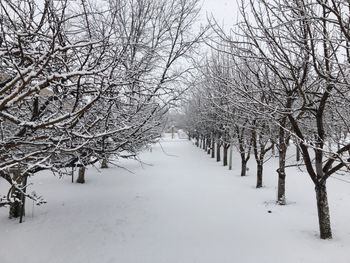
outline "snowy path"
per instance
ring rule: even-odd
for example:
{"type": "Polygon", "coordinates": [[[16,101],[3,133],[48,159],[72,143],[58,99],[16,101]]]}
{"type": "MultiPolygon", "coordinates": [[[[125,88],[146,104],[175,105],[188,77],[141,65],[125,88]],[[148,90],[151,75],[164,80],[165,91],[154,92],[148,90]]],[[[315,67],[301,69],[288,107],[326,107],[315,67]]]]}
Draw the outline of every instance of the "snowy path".
{"type": "MultiPolygon", "coordinates": [[[[266,187],[258,190],[254,188],[254,175],[253,168],[247,178],[239,178],[239,160],[234,161],[237,168],[229,172],[202,151],[185,140],[169,140],[162,143],[166,156],[159,145],[155,146],[152,153],[143,153],[142,160],[153,165],[141,167],[138,163],[130,161],[125,162],[126,167],[134,172],[134,175],[116,168],[105,170],[102,175],[89,168],[86,185],[69,184],[69,178],[65,178],[59,182],[51,176],[41,175],[35,179],[37,191],[45,195],[50,203],[40,208],[35,208],[34,217],[31,216],[31,205],[28,203],[26,223],[20,225],[7,219],[5,209],[0,210],[0,263],[34,262],[69,263],[103,263],[107,262],[126,263],[254,263],[290,262],[325,263],[333,262],[342,263],[350,263],[350,253],[346,250],[350,243],[350,225],[345,225],[348,218],[342,218],[338,213],[347,207],[345,199],[340,206],[332,204],[338,215],[333,221],[338,227],[334,227],[336,238],[331,241],[322,241],[317,238],[317,226],[312,187],[307,180],[290,195],[291,204],[285,207],[279,207],[273,204],[275,189],[275,172],[267,165],[265,180],[266,187]]],[[[330,187],[348,187],[340,190],[346,194],[333,197],[338,205],[339,199],[350,198],[349,187],[341,184],[330,187]]],[[[290,185],[297,185],[301,179],[290,179],[290,185]]]]}

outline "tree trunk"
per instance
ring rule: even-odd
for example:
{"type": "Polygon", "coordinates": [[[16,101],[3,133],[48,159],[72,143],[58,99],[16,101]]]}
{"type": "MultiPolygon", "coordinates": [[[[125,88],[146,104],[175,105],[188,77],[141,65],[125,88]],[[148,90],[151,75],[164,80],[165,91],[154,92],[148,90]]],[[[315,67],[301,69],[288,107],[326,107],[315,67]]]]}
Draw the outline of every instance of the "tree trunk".
{"type": "Polygon", "coordinates": [[[210,154],[210,139],[208,136],[206,143],[206,150],[207,154],[210,154]]]}
{"type": "Polygon", "coordinates": [[[223,145],[223,166],[227,166],[228,162],[228,150],[229,144],[224,143],[226,144],[223,145]]]}
{"type": "Polygon", "coordinates": [[[76,181],[78,183],[84,184],[85,182],[85,170],[86,170],[85,166],[81,166],[83,167],[80,167],[78,173],[78,177],[76,181]]]}
{"type": "Polygon", "coordinates": [[[271,149],[272,153],[271,153],[274,158],[276,155],[275,147],[275,143],[272,143],[272,148],[271,149]]]}
{"type": "Polygon", "coordinates": [[[23,222],[23,218],[25,215],[25,204],[26,196],[25,196],[27,185],[28,175],[26,174],[22,175],[24,176],[23,181],[22,188],[23,186],[23,193],[21,195],[21,205],[20,218],[19,223],[22,223],[23,222]]]}
{"type": "MultiPolygon", "coordinates": [[[[11,191],[11,197],[15,199],[15,201],[10,204],[9,211],[9,217],[10,219],[15,218],[17,218],[21,216],[22,206],[21,204],[22,196],[21,192],[13,187],[10,191],[11,191]]],[[[15,167],[11,172],[13,175],[12,177],[15,182],[19,185],[23,185],[23,178],[21,175],[21,173],[20,168],[15,167]]],[[[23,212],[24,214],[24,209],[23,212]]]]}
{"type": "Polygon", "coordinates": [[[109,168],[108,165],[108,159],[107,158],[103,158],[101,163],[101,167],[99,168],[104,169],[109,168]]]}
{"type": "Polygon", "coordinates": [[[241,176],[246,176],[247,166],[247,161],[245,160],[246,159],[241,157],[241,176]]]}
{"type": "Polygon", "coordinates": [[[211,158],[215,158],[215,140],[213,137],[212,139],[211,154],[211,158]]]}
{"type": "Polygon", "coordinates": [[[71,172],[71,182],[74,183],[74,167],[72,167],[71,172]]]}
{"type": "Polygon", "coordinates": [[[317,185],[315,186],[317,204],[320,233],[320,238],[323,239],[330,239],[332,238],[332,234],[330,220],[330,216],[328,202],[326,184],[324,183],[325,184],[317,185]]]}
{"type": "Polygon", "coordinates": [[[286,204],[285,191],[285,180],[286,176],[285,172],[285,168],[283,167],[284,168],[280,168],[276,171],[278,171],[278,188],[277,199],[277,203],[280,205],[284,205],[286,204]]]}
{"type": "Polygon", "coordinates": [[[300,149],[298,145],[296,143],[296,161],[300,161],[301,157],[300,149]]]}
{"type": "Polygon", "coordinates": [[[216,150],[217,148],[216,153],[217,151],[216,156],[216,161],[219,162],[220,162],[221,158],[221,154],[220,153],[221,147],[220,142],[217,143],[217,147],[216,150]]]}
{"type": "Polygon", "coordinates": [[[263,169],[263,161],[259,160],[258,162],[257,160],[257,181],[256,188],[260,188],[264,185],[262,185],[263,169]]]}
{"type": "MultiPolygon", "coordinates": [[[[279,136],[279,148],[278,146],[279,154],[279,168],[277,169],[278,177],[278,184],[277,199],[277,203],[280,205],[285,205],[286,203],[285,190],[285,177],[286,179],[285,167],[286,159],[287,145],[285,141],[285,133],[283,127],[280,127],[279,136]]],[[[286,123],[282,123],[283,126],[286,123]]]]}
{"type": "Polygon", "coordinates": [[[16,201],[18,200],[14,201],[14,202],[10,204],[9,213],[9,217],[10,219],[15,218],[16,218],[20,217],[21,211],[21,205],[20,201],[16,201]]]}
{"type": "Polygon", "coordinates": [[[233,146],[231,142],[230,146],[229,157],[229,170],[232,170],[232,161],[233,155],[232,157],[233,153],[233,146]]]}

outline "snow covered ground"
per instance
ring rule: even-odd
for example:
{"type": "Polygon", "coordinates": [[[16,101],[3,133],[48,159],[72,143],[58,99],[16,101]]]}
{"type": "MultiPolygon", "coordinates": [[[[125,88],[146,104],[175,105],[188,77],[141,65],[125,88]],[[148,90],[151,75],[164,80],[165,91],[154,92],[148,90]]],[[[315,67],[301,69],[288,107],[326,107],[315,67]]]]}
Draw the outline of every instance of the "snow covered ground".
{"type": "MultiPolygon", "coordinates": [[[[70,184],[70,177],[59,179],[45,173],[39,175],[32,179],[37,192],[44,195],[48,202],[46,205],[32,209],[31,201],[27,203],[27,215],[23,224],[18,224],[18,220],[8,220],[6,209],[0,209],[0,263],[24,262],[29,263],[169,263],[275,263],[294,263],[300,262],[313,263],[350,263],[350,208],[350,183],[332,178],[328,182],[332,226],[334,234],[334,240],[319,240],[318,233],[317,215],[313,185],[307,175],[296,169],[289,169],[287,176],[287,193],[288,205],[283,207],[275,205],[277,176],[275,170],[278,159],[271,159],[266,165],[264,172],[264,188],[255,190],[255,161],[251,159],[249,165],[250,169],[246,178],[240,178],[238,154],[234,158],[234,170],[229,171],[187,140],[173,139],[167,138],[159,145],[154,146],[152,152],[145,152],[141,156],[146,165],[130,160],[122,161],[123,165],[134,173],[118,168],[110,168],[100,173],[91,167],[87,172],[86,185],[70,184]]],[[[3,193],[4,182],[0,180],[0,193],[3,193]]]]}

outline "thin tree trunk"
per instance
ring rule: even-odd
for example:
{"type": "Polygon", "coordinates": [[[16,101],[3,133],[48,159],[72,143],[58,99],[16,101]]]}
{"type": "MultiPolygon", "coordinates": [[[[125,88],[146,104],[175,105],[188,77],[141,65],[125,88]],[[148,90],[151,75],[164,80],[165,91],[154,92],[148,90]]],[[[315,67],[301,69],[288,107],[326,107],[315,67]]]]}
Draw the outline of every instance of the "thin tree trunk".
{"type": "Polygon", "coordinates": [[[230,146],[229,155],[229,170],[232,170],[232,161],[233,155],[232,157],[233,153],[233,145],[231,142],[230,146]]]}
{"type": "Polygon", "coordinates": [[[216,153],[217,151],[216,156],[216,161],[219,162],[220,162],[221,158],[221,153],[220,155],[221,146],[219,141],[217,144],[217,148],[215,149],[217,149],[216,153]]]}
{"type": "Polygon", "coordinates": [[[229,144],[224,143],[226,144],[223,145],[223,166],[227,166],[228,162],[228,150],[229,144]]]}
{"type": "Polygon", "coordinates": [[[296,143],[296,161],[300,161],[301,157],[300,149],[298,145],[296,143]]]}
{"type": "Polygon", "coordinates": [[[210,137],[208,137],[206,143],[206,151],[209,155],[210,153],[210,137]]]}
{"type": "MultiPolygon", "coordinates": [[[[11,197],[15,199],[15,201],[10,204],[9,211],[9,218],[11,219],[20,217],[22,208],[21,201],[19,200],[22,200],[22,194],[20,191],[13,187],[11,190],[11,197]]],[[[23,178],[21,175],[21,169],[16,167],[11,171],[13,175],[13,181],[14,181],[19,185],[23,185],[23,178]]]]}
{"type": "Polygon", "coordinates": [[[241,176],[246,176],[247,166],[247,162],[243,154],[243,158],[241,155],[241,176]]]}
{"type": "Polygon", "coordinates": [[[23,186],[23,193],[21,195],[21,205],[20,218],[19,223],[22,223],[23,222],[23,218],[25,215],[25,205],[26,195],[25,197],[28,176],[27,174],[22,175],[24,176],[23,181],[22,188],[23,186]]]}
{"type": "Polygon", "coordinates": [[[259,155],[258,146],[258,139],[256,134],[256,130],[253,130],[252,137],[253,149],[255,158],[257,165],[257,179],[256,188],[261,188],[262,186],[263,167],[263,148],[261,145],[261,134],[259,134],[260,153],[259,155]]]}
{"type": "Polygon", "coordinates": [[[212,140],[211,153],[211,158],[215,158],[215,140],[213,136],[212,140]]]}
{"type": "Polygon", "coordinates": [[[330,220],[330,215],[328,201],[326,185],[324,182],[324,184],[316,185],[315,189],[316,193],[317,206],[318,212],[318,216],[320,232],[320,238],[323,239],[330,239],[332,238],[332,234],[330,220]]]}
{"type": "Polygon", "coordinates": [[[285,190],[285,181],[286,177],[285,168],[286,159],[287,145],[285,139],[285,134],[284,129],[282,125],[285,125],[285,121],[281,123],[281,125],[279,132],[279,148],[278,146],[279,154],[279,168],[277,169],[278,177],[278,184],[277,199],[277,203],[280,205],[285,205],[286,203],[285,190]]]}
{"type": "Polygon", "coordinates": [[[78,183],[84,184],[85,182],[85,170],[86,170],[85,166],[83,166],[79,168],[78,177],[76,181],[78,183]]]}
{"type": "Polygon", "coordinates": [[[264,185],[262,185],[263,173],[263,161],[259,160],[257,162],[257,181],[256,188],[260,188],[264,185]]]}
{"type": "Polygon", "coordinates": [[[284,205],[286,204],[285,191],[285,180],[286,176],[285,172],[285,168],[283,167],[284,168],[280,168],[277,170],[278,174],[278,188],[277,199],[277,203],[280,205],[284,205]]]}

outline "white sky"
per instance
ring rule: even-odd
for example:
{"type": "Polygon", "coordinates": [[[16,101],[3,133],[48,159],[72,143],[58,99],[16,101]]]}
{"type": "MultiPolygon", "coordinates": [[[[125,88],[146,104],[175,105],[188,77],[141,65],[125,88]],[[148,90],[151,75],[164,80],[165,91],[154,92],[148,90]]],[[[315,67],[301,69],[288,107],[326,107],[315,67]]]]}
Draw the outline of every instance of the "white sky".
{"type": "Polygon", "coordinates": [[[237,18],[239,15],[238,5],[237,0],[202,0],[202,5],[203,3],[202,10],[203,18],[206,19],[206,15],[210,16],[212,14],[213,16],[217,21],[219,25],[223,25],[226,27],[225,28],[230,26],[237,22],[237,18]]]}

